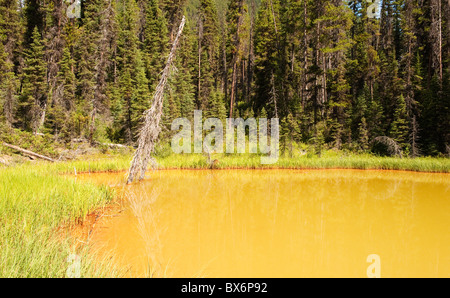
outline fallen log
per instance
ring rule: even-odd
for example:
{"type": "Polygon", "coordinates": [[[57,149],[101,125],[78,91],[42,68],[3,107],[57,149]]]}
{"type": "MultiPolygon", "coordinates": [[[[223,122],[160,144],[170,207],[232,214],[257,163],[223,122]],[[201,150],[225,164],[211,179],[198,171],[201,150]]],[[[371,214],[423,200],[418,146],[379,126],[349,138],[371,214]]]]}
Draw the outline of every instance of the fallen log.
{"type": "Polygon", "coordinates": [[[56,162],[57,161],[49,157],[41,155],[31,151],[21,148],[20,147],[5,143],[3,143],[3,146],[7,147],[14,150],[18,151],[28,156],[52,162],[56,162]]]}

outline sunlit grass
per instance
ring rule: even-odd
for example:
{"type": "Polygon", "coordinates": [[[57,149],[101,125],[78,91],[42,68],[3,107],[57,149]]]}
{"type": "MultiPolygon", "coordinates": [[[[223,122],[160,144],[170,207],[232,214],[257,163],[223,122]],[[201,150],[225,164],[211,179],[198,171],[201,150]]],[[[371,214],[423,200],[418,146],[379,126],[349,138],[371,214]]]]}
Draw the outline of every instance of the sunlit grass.
{"type": "MultiPolygon", "coordinates": [[[[261,155],[249,154],[212,154],[210,159],[219,161],[215,167],[220,169],[235,168],[255,169],[266,168],[318,169],[363,169],[386,170],[401,170],[423,172],[433,172],[450,173],[450,158],[435,158],[431,157],[409,158],[382,157],[369,154],[348,154],[341,152],[329,151],[323,153],[321,157],[315,155],[311,156],[306,155],[291,157],[281,155],[277,163],[270,165],[265,165],[261,163],[261,155]]],[[[132,159],[132,154],[92,158],[82,160],[52,164],[42,163],[41,167],[50,173],[57,174],[66,174],[83,173],[105,171],[115,172],[128,170],[132,159]]],[[[160,169],[208,169],[210,167],[205,156],[201,154],[173,154],[163,157],[156,157],[157,162],[160,169]]]]}
{"type": "Polygon", "coordinates": [[[115,271],[106,264],[101,266],[102,260],[94,260],[93,254],[88,254],[88,247],[77,245],[74,240],[57,232],[59,227],[72,224],[79,220],[83,220],[85,216],[97,208],[106,205],[112,200],[113,194],[106,188],[87,183],[81,183],[72,178],[58,175],[58,165],[52,165],[43,163],[35,165],[24,165],[0,170],[0,277],[66,277],[66,272],[70,264],[66,261],[69,255],[74,254],[81,256],[81,277],[104,276],[115,275],[115,271]]]}
{"type": "MultiPolygon", "coordinates": [[[[410,159],[406,158],[402,159],[398,158],[383,157],[379,157],[371,155],[352,155],[348,156],[331,154],[320,157],[314,156],[313,157],[303,156],[294,158],[284,157],[280,157],[277,163],[270,165],[265,165],[261,164],[261,156],[248,154],[236,155],[212,154],[212,160],[217,159],[219,162],[216,167],[219,168],[245,168],[250,169],[271,168],[310,169],[362,169],[395,170],[402,170],[422,172],[433,172],[450,173],[450,159],[444,158],[418,158],[410,159]]],[[[194,169],[198,169],[209,168],[206,158],[201,155],[172,155],[167,157],[158,159],[159,165],[163,168],[194,169]]]]}

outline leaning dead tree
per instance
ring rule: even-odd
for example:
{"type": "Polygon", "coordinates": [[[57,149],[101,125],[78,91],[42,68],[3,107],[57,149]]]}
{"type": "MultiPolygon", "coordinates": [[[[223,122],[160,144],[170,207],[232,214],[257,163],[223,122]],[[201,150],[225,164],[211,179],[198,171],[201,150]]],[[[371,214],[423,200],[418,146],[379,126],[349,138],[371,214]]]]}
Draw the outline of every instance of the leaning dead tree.
{"type": "Polygon", "coordinates": [[[140,180],[144,179],[148,164],[150,161],[155,167],[156,161],[151,156],[154,150],[156,142],[161,131],[160,124],[163,111],[163,96],[167,81],[170,75],[173,61],[175,57],[175,54],[178,43],[186,22],[184,15],[165,67],[163,71],[162,76],[154,94],[152,107],[144,113],[144,124],[139,133],[138,147],[135,153],[129,172],[128,183],[132,183],[138,175],[140,180]]]}

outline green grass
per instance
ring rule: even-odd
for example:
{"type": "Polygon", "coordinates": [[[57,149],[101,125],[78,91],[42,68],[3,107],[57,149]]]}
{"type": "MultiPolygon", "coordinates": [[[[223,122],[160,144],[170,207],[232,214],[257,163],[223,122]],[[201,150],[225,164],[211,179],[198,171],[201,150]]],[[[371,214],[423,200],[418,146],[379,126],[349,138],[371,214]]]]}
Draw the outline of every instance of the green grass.
{"type": "MultiPolygon", "coordinates": [[[[51,164],[43,162],[27,163],[10,167],[0,167],[0,277],[65,277],[69,264],[66,258],[72,254],[80,255],[82,259],[81,277],[119,276],[119,272],[106,262],[94,262],[94,255],[88,246],[76,246],[72,238],[63,239],[55,233],[57,228],[77,221],[96,209],[109,204],[113,197],[112,191],[108,188],[84,182],[78,182],[67,174],[90,172],[127,170],[133,157],[129,155],[96,156],[83,160],[51,164]]],[[[346,154],[339,152],[327,151],[321,157],[313,156],[281,157],[276,165],[261,165],[259,155],[234,155],[214,154],[211,158],[219,160],[218,168],[242,168],[253,169],[260,168],[321,169],[325,168],[399,170],[450,173],[450,158],[426,158],[404,159],[350,154],[346,154]]],[[[193,154],[191,155],[170,155],[156,159],[162,169],[209,169],[205,156],[193,154]]]]}
{"type": "Polygon", "coordinates": [[[6,278],[19,277],[65,277],[70,264],[67,260],[69,255],[74,254],[81,256],[81,277],[106,276],[115,276],[116,272],[113,267],[99,260],[94,261],[94,254],[90,254],[87,246],[76,245],[75,240],[57,233],[57,229],[64,225],[70,225],[83,218],[93,210],[109,203],[113,197],[113,193],[105,187],[101,187],[88,183],[80,183],[71,178],[57,175],[59,165],[42,164],[32,165],[23,165],[0,170],[0,277],[6,278]]]}
{"type": "MultiPolygon", "coordinates": [[[[228,155],[218,154],[212,155],[212,159],[216,159],[219,161],[218,168],[246,168],[251,169],[270,168],[309,169],[366,169],[389,170],[401,170],[423,172],[429,172],[450,173],[450,159],[446,158],[403,158],[379,157],[371,155],[346,155],[342,153],[326,152],[322,157],[312,156],[303,156],[294,158],[284,157],[280,157],[279,161],[273,165],[261,165],[260,156],[247,154],[241,155],[228,155]]],[[[164,158],[159,158],[158,162],[161,168],[198,169],[209,168],[205,157],[201,155],[171,155],[164,158]]]]}
{"type": "MultiPolygon", "coordinates": [[[[261,164],[261,156],[249,154],[238,154],[234,155],[220,154],[213,154],[210,158],[219,160],[218,169],[240,168],[247,169],[275,168],[298,169],[360,169],[383,170],[397,170],[423,172],[446,173],[450,173],[450,158],[435,158],[431,157],[411,158],[380,157],[368,154],[346,154],[339,152],[330,151],[324,153],[321,157],[315,156],[299,156],[294,158],[286,157],[280,157],[277,163],[272,165],[265,165],[261,164]]],[[[99,157],[82,160],[52,164],[46,164],[44,163],[40,166],[46,171],[55,175],[105,171],[115,172],[128,170],[133,156],[129,155],[117,155],[106,157],[99,157]]],[[[206,169],[210,168],[206,157],[200,154],[178,155],[173,154],[168,156],[156,158],[160,169],[206,169]]]]}

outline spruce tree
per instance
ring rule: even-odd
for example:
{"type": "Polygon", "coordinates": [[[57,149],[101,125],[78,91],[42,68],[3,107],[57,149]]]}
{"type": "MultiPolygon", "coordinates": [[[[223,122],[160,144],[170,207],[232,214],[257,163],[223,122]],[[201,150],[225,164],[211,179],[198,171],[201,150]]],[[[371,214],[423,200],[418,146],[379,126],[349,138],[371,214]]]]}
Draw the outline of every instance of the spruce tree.
{"type": "Polygon", "coordinates": [[[366,118],[364,117],[362,117],[361,122],[359,126],[359,138],[358,142],[362,151],[364,152],[368,150],[369,146],[369,136],[367,126],[366,118]]]}
{"type": "Polygon", "coordinates": [[[57,81],[57,87],[55,92],[59,93],[51,97],[51,104],[50,102],[48,117],[46,121],[46,125],[50,132],[58,136],[68,143],[73,135],[71,129],[73,119],[71,119],[71,113],[75,110],[76,102],[75,96],[76,88],[76,80],[75,75],[73,72],[75,62],[71,55],[70,51],[66,46],[63,51],[63,56],[59,64],[59,69],[57,81]]]}
{"type": "Polygon", "coordinates": [[[230,118],[233,118],[233,111],[237,102],[239,101],[238,94],[238,73],[241,67],[242,59],[245,54],[242,50],[243,37],[242,26],[243,28],[244,15],[246,12],[246,7],[243,0],[236,1],[232,1],[229,3],[226,17],[227,27],[226,53],[227,55],[226,59],[227,63],[226,68],[229,69],[230,74],[226,73],[226,86],[229,86],[230,90],[226,90],[226,94],[229,94],[230,102],[230,118]],[[229,82],[229,77],[231,77],[231,82],[229,82]]]}
{"type": "Polygon", "coordinates": [[[256,110],[260,110],[264,107],[270,116],[274,116],[277,114],[278,104],[277,75],[279,71],[278,65],[279,57],[277,48],[278,44],[278,30],[276,25],[279,21],[275,12],[279,6],[278,0],[263,0],[258,15],[256,23],[254,43],[255,55],[255,101],[254,103],[256,110]]]}
{"type": "Polygon", "coordinates": [[[40,127],[47,108],[47,94],[46,73],[47,67],[44,58],[44,46],[41,39],[41,35],[39,32],[37,27],[34,28],[32,38],[32,42],[29,49],[25,50],[25,67],[23,71],[22,82],[22,91],[19,97],[19,101],[17,113],[17,118],[21,119],[20,122],[22,129],[35,133],[39,132],[40,127]]]}
{"type": "Polygon", "coordinates": [[[7,126],[11,127],[15,121],[14,120],[14,114],[17,98],[17,88],[18,84],[17,80],[17,76],[15,72],[19,63],[21,42],[23,37],[21,34],[23,25],[20,18],[20,12],[18,2],[17,0],[0,0],[0,73],[2,74],[0,77],[0,111],[2,111],[0,118],[6,122],[7,126]]]}
{"type": "Polygon", "coordinates": [[[0,121],[5,122],[10,128],[14,122],[14,113],[16,102],[16,92],[17,80],[15,75],[13,69],[12,63],[9,62],[6,51],[3,50],[4,48],[3,44],[0,40],[0,71],[3,75],[0,79],[0,121]]]}
{"type": "Polygon", "coordinates": [[[158,83],[160,78],[160,74],[164,67],[169,44],[167,24],[166,20],[160,8],[158,0],[151,0],[147,2],[145,9],[145,24],[143,32],[142,48],[144,53],[144,58],[146,71],[146,75],[149,81],[150,89],[153,91],[158,83]]]}
{"type": "Polygon", "coordinates": [[[395,108],[394,116],[394,120],[391,126],[390,133],[391,137],[401,146],[403,150],[408,149],[409,151],[409,129],[408,125],[406,105],[404,96],[401,94],[397,101],[395,108]]]}
{"type": "Polygon", "coordinates": [[[127,0],[120,3],[118,17],[119,31],[119,35],[117,47],[117,67],[119,72],[119,76],[116,87],[119,91],[119,97],[124,101],[120,104],[115,103],[116,106],[121,107],[122,115],[116,115],[121,121],[122,131],[125,142],[130,144],[137,140],[137,135],[142,122],[143,112],[150,107],[151,91],[150,93],[149,82],[146,73],[145,64],[138,37],[138,17],[139,10],[135,0],[127,0]]]}
{"type": "Polygon", "coordinates": [[[197,37],[195,26],[190,19],[187,19],[185,27],[179,43],[179,47],[176,56],[176,61],[174,61],[174,72],[168,81],[167,96],[172,97],[176,105],[180,117],[192,119],[195,103],[195,93],[196,85],[195,80],[196,74],[195,70],[197,63],[196,51],[197,37]]]}
{"type": "Polygon", "coordinates": [[[133,139],[137,138],[137,134],[142,123],[143,115],[146,110],[150,108],[151,104],[151,95],[150,90],[148,86],[148,80],[146,76],[144,65],[142,58],[141,50],[137,50],[136,56],[135,67],[135,73],[134,90],[131,103],[131,130],[133,135],[133,139]]]}
{"type": "Polygon", "coordinates": [[[196,75],[195,79],[197,88],[196,89],[196,102],[197,108],[206,110],[211,93],[217,88],[217,82],[215,79],[218,73],[218,58],[219,42],[218,44],[219,31],[215,3],[211,0],[200,0],[200,4],[198,10],[197,38],[197,64],[195,70],[196,75]]]}

